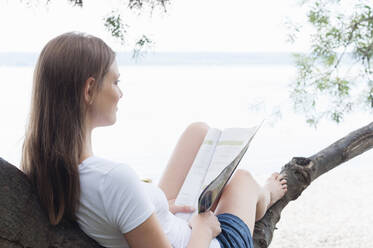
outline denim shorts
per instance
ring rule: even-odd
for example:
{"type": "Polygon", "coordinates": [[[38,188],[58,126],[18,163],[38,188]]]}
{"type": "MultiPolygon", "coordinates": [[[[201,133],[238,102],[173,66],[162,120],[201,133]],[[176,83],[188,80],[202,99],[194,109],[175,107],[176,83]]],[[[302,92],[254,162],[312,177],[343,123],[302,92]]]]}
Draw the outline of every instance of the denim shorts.
{"type": "Polygon", "coordinates": [[[227,213],[216,215],[221,225],[221,232],[216,238],[220,244],[221,248],[254,248],[253,241],[250,231],[247,225],[238,217],[234,215],[227,213]]]}

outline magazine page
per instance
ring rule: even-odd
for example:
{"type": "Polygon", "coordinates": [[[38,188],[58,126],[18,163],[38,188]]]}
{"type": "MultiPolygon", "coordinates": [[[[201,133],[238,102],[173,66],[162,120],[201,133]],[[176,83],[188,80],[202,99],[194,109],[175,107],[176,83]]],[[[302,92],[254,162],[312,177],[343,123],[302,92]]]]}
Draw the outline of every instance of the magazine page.
{"type": "Polygon", "coordinates": [[[211,163],[210,168],[203,185],[206,185],[200,195],[198,202],[198,212],[201,213],[209,210],[219,198],[223,189],[235,170],[247,150],[252,139],[260,126],[257,126],[250,129],[229,129],[227,134],[224,130],[215,150],[214,158],[211,163]],[[218,153],[219,146],[225,147],[218,153]],[[234,154],[238,154],[233,158],[229,157],[234,154]],[[213,166],[221,166],[222,169],[217,168],[213,166]],[[237,135],[241,136],[239,139],[237,135]],[[238,151],[235,149],[240,148],[238,151]],[[228,163],[225,161],[231,161],[228,163]]]}
{"type": "MultiPolygon", "coordinates": [[[[210,128],[199,150],[188,174],[185,180],[175,201],[175,205],[183,205],[194,206],[197,210],[198,204],[198,197],[202,190],[202,184],[204,181],[206,174],[209,169],[210,164],[217,144],[221,135],[221,131],[214,128],[210,128]]],[[[193,213],[177,213],[176,215],[186,220],[188,220],[193,213]]]]}
{"type": "Polygon", "coordinates": [[[210,183],[220,174],[222,170],[232,162],[242,150],[247,143],[252,139],[256,132],[259,126],[257,126],[250,128],[234,128],[224,129],[221,135],[219,142],[217,143],[215,153],[211,163],[210,167],[203,183],[204,187],[205,187],[210,183]]]}
{"type": "Polygon", "coordinates": [[[198,204],[198,213],[209,211],[214,204],[220,197],[222,191],[228,181],[233,174],[245,153],[250,143],[248,142],[234,160],[220,172],[220,174],[209,184],[205,187],[199,197],[198,204]]]}

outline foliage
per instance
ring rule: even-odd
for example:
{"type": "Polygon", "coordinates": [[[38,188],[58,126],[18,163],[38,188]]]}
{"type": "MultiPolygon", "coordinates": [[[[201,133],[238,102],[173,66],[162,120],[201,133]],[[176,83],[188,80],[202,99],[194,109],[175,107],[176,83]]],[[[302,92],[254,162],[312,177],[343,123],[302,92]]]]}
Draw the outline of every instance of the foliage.
{"type": "Polygon", "coordinates": [[[115,11],[112,11],[109,15],[104,18],[104,25],[107,31],[114,37],[115,37],[121,41],[122,45],[124,45],[125,41],[125,37],[126,29],[127,25],[124,25],[121,15],[121,14],[115,11]]]}
{"type": "Polygon", "coordinates": [[[346,114],[354,110],[361,109],[373,111],[373,83],[371,61],[373,54],[373,2],[364,0],[306,0],[301,3],[302,7],[306,9],[307,15],[306,25],[300,25],[296,23],[291,23],[292,30],[289,36],[291,43],[299,40],[298,36],[309,28],[311,32],[310,37],[310,51],[306,54],[302,53],[294,54],[297,72],[297,76],[292,88],[291,96],[294,101],[295,109],[304,113],[309,124],[316,126],[321,119],[328,118],[338,123],[342,121],[346,114]]]}
{"type": "MultiPolygon", "coordinates": [[[[103,16],[103,24],[105,28],[114,38],[118,39],[123,46],[127,45],[127,40],[126,40],[128,32],[129,24],[127,24],[123,17],[124,15],[123,13],[125,9],[129,10],[140,15],[140,14],[149,12],[151,16],[155,9],[159,9],[165,12],[166,10],[166,5],[169,4],[169,0],[122,0],[120,4],[114,9],[109,13],[103,16]]],[[[147,48],[149,48],[152,43],[151,39],[147,35],[143,34],[138,39],[135,43],[133,57],[138,57],[141,51],[147,48]]],[[[44,4],[47,5],[53,1],[58,1],[56,0],[19,0],[28,6],[44,4]]],[[[66,0],[71,3],[72,7],[79,7],[83,8],[85,1],[81,0],[66,0]]]]}
{"type": "MultiPolygon", "coordinates": [[[[127,33],[127,29],[129,25],[124,23],[124,21],[122,17],[120,7],[114,10],[104,18],[104,25],[107,31],[114,37],[120,40],[123,46],[125,43],[125,34],[127,33]]],[[[155,8],[159,7],[165,11],[166,11],[166,5],[168,2],[168,0],[129,0],[125,5],[125,2],[122,3],[129,9],[135,11],[140,14],[141,12],[145,12],[150,11],[151,15],[155,8]]],[[[144,47],[149,46],[152,42],[146,35],[142,35],[137,41],[135,45],[134,52],[134,56],[137,56],[144,47]]],[[[71,1],[83,1],[81,0],[68,0],[71,1]]]]}

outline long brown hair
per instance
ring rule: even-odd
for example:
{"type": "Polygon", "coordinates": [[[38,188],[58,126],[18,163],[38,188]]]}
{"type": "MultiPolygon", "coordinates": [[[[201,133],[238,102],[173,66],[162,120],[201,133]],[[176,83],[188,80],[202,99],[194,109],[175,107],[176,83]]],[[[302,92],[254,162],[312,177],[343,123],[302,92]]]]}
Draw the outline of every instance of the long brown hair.
{"type": "Polygon", "coordinates": [[[115,59],[115,53],[100,38],[81,33],[71,32],[60,35],[48,42],[41,52],[34,71],[30,116],[23,146],[21,166],[23,170],[30,179],[38,194],[42,205],[47,212],[51,225],[57,225],[64,216],[72,221],[76,219],[75,213],[78,206],[80,187],[78,168],[85,138],[85,123],[86,105],[84,101],[84,89],[86,80],[90,77],[95,78],[95,91],[99,91],[104,76],[115,59]]]}

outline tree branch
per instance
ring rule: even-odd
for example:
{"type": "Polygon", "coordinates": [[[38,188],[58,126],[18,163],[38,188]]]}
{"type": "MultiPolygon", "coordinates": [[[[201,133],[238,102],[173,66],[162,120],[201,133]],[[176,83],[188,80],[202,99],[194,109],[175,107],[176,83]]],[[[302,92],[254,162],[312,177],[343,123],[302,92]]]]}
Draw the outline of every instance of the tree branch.
{"type": "Polygon", "coordinates": [[[269,209],[264,217],[255,224],[254,235],[254,244],[255,248],[266,248],[270,245],[276,225],[280,219],[281,213],[290,201],[297,199],[306,188],[318,177],[341,164],[365,152],[373,147],[373,121],[372,123],[353,132],[312,156],[308,158],[295,157],[281,169],[281,173],[286,175],[288,183],[288,190],[287,194],[269,209]]]}

